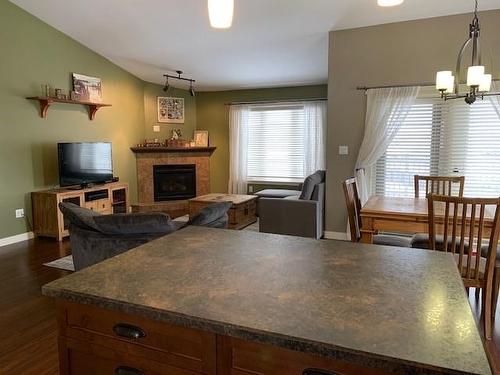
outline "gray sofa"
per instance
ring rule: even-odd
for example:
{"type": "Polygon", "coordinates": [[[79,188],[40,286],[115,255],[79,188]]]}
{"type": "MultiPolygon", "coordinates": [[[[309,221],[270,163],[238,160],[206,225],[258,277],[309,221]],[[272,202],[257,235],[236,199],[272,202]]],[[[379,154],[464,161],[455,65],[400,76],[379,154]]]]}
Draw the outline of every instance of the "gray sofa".
{"type": "Polygon", "coordinates": [[[75,270],[79,270],[105,260],[158,238],[174,232],[188,225],[193,225],[217,228],[227,228],[228,222],[227,212],[232,204],[228,203],[218,203],[208,206],[203,209],[187,223],[172,221],[168,215],[161,213],[145,213],[102,215],[91,210],[86,209],[70,203],[60,203],[59,206],[65,218],[69,223],[69,227],[71,248],[75,270]]]}
{"type": "Polygon", "coordinates": [[[305,179],[301,191],[272,189],[260,191],[255,194],[259,197],[258,203],[260,232],[290,235],[320,239],[324,234],[324,213],[325,191],[325,171],[317,171],[305,179]]]}

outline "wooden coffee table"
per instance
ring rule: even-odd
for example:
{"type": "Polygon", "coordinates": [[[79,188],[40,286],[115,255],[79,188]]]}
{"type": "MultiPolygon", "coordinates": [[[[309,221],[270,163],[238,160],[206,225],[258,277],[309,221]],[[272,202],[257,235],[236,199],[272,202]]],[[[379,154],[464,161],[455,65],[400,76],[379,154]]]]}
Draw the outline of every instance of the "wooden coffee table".
{"type": "Polygon", "coordinates": [[[221,202],[230,202],[233,204],[228,213],[229,219],[229,229],[240,230],[257,221],[256,210],[257,196],[251,195],[243,195],[229,194],[215,193],[194,198],[189,200],[189,214],[191,218],[199,212],[203,208],[211,204],[221,202]]]}

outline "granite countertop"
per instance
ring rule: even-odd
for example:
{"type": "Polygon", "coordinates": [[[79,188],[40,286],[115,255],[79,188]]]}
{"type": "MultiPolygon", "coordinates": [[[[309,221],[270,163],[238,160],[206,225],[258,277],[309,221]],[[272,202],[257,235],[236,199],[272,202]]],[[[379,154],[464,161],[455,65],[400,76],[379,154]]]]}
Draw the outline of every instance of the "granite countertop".
{"type": "Polygon", "coordinates": [[[451,255],[443,253],[332,241],[322,241],[244,231],[231,231],[194,227],[188,227],[94,266],[55,281],[43,287],[43,295],[98,306],[212,332],[327,356],[361,364],[378,366],[395,373],[428,374],[491,374],[485,352],[457,268],[451,255]]]}

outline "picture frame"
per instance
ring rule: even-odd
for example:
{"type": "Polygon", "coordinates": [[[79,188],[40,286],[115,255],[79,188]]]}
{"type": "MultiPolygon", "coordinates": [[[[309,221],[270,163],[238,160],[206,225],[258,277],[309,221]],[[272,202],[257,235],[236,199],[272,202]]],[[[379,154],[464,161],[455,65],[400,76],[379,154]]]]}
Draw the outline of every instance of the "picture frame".
{"type": "Polygon", "coordinates": [[[209,132],[207,131],[196,130],[198,131],[194,131],[194,137],[195,147],[208,147],[209,145],[209,132]]]}
{"type": "Polygon", "coordinates": [[[158,123],[163,123],[184,124],[185,120],[185,107],[184,98],[164,97],[157,97],[157,101],[158,123]]]}
{"type": "Polygon", "coordinates": [[[102,96],[102,81],[100,78],[88,76],[81,74],[76,73],[72,73],[73,83],[73,90],[78,98],[78,100],[90,102],[94,103],[99,103],[103,101],[102,96]]]}

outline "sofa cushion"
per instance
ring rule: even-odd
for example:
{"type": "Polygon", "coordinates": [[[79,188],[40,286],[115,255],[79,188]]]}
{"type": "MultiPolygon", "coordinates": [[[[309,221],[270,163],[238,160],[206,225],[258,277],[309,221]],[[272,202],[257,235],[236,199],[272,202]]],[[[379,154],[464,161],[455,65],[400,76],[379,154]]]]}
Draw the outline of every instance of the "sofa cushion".
{"type": "Polygon", "coordinates": [[[217,224],[223,222],[224,226],[227,226],[227,211],[231,208],[232,204],[231,202],[219,202],[207,206],[201,209],[199,213],[189,220],[188,225],[202,226],[215,227],[222,227],[217,224]]]}
{"type": "Polygon", "coordinates": [[[70,222],[70,224],[76,225],[84,229],[91,230],[98,230],[93,218],[102,216],[101,214],[91,210],[84,208],[72,203],[62,202],[58,204],[60,209],[63,214],[64,218],[70,222]]]}
{"type": "Polygon", "coordinates": [[[169,234],[179,229],[166,213],[135,213],[133,214],[124,214],[104,215],[93,218],[97,228],[101,233],[110,235],[117,234],[125,235],[132,234],[169,234]]]}
{"type": "Polygon", "coordinates": [[[258,197],[265,198],[285,198],[291,196],[299,196],[302,192],[298,190],[274,189],[266,189],[255,193],[258,197]]]}
{"type": "Polygon", "coordinates": [[[319,170],[307,177],[304,181],[303,187],[299,199],[304,200],[311,200],[314,190],[316,186],[317,185],[325,181],[325,178],[326,172],[322,170],[319,170]]]}

